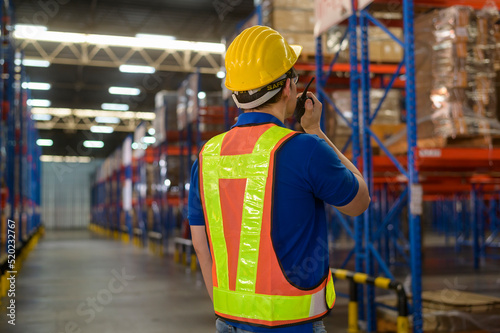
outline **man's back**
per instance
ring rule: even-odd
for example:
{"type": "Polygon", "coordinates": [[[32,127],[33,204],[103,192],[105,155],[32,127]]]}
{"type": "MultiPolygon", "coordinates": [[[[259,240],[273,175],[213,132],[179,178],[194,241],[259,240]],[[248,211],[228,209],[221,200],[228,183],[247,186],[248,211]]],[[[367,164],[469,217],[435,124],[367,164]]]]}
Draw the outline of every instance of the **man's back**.
{"type": "MultiPolygon", "coordinates": [[[[316,289],[325,279],[328,272],[328,254],[327,231],[324,202],[336,205],[342,205],[349,202],[357,194],[358,184],[354,176],[341,163],[337,156],[324,141],[315,136],[296,133],[278,147],[275,153],[274,181],[272,185],[271,232],[272,245],[282,271],[288,282],[300,289],[316,289]]],[[[238,129],[243,127],[245,135],[233,135],[234,130],[229,132],[227,141],[231,142],[224,146],[222,153],[234,155],[250,154],[248,142],[252,147],[257,138],[247,135],[251,133],[260,133],[259,127],[269,127],[269,123],[284,126],[279,120],[269,114],[254,112],[241,115],[236,125],[238,129]],[[250,130],[252,126],[255,130],[250,130]]],[[[199,172],[197,162],[193,168],[190,196],[190,214],[189,218],[191,225],[204,225],[205,221],[202,211],[195,212],[201,201],[199,187],[199,172]]],[[[234,180],[226,184],[220,183],[221,188],[226,188],[230,192],[227,196],[229,201],[234,201],[231,205],[238,206],[237,200],[243,199],[242,193],[238,193],[236,182],[234,180]]],[[[277,332],[297,332],[298,327],[281,329],[277,332]]],[[[225,224],[240,223],[240,221],[227,218],[225,224]]],[[[227,234],[226,243],[234,241],[234,235],[227,234]]],[[[234,258],[235,254],[229,253],[229,261],[234,258]]],[[[248,329],[246,325],[233,325],[248,329]]],[[[266,332],[266,328],[258,331],[266,332]]]]}

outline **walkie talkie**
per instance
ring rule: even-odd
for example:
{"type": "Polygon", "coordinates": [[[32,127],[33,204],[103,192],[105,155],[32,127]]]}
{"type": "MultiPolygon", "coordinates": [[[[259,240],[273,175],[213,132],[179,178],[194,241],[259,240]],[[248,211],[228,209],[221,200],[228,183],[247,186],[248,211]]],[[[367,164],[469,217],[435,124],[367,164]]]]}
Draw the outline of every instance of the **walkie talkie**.
{"type": "Polygon", "coordinates": [[[305,103],[307,99],[310,99],[313,103],[314,105],[314,100],[313,102],[312,98],[307,97],[307,92],[310,85],[314,80],[314,76],[307,85],[304,90],[301,96],[297,100],[296,107],[294,112],[294,116],[297,122],[300,124],[302,116],[304,115],[305,111],[305,103]]]}

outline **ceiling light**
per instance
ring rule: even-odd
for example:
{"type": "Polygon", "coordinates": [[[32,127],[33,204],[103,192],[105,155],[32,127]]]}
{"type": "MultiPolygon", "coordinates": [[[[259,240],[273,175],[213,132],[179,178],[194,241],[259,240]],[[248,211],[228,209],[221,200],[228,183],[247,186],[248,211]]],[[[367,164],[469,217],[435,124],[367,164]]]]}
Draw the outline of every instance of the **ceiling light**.
{"type": "Polygon", "coordinates": [[[17,24],[13,27],[15,31],[23,34],[28,36],[31,35],[35,37],[36,37],[36,33],[37,34],[48,30],[46,26],[39,25],[23,24],[17,24]]]}
{"type": "Polygon", "coordinates": [[[107,111],[103,110],[81,109],[57,108],[39,108],[35,107],[31,109],[31,114],[47,114],[59,117],[66,117],[71,115],[82,118],[95,118],[96,122],[107,123],[119,123],[120,120],[128,120],[132,119],[145,120],[154,120],[156,116],[154,112],[121,111],[107,111]]]}
{"type": "Polygon", "coordinates": [[[141,91],[137,88],[121,87],[112,86],[108,90],[110,94],[121,95],[128,95],[135,96],[139,95],[141,91]]]}
{"type": "Polygon", "coordinates": [[[40,82],[24,82],[22,83],[22,87],[23,89],[38,90],[50,90],[52,84],[40,82]]]}
{"type": "Polygon", "coordinates": [[[91,126],[90,131],[93,133],[113,133],[114,130],[113,127],[109,126],[91,126]]]}
{"type": "Polygon", "coordinates": [[[96,116],[95,121],[98,123],[118,124],[120,123],[120,118],[116,117],[96,116]]]}
{"type": "Polygon", "coordinates": [[[147,34],[141,33],[139,33],[134,36],[137,38],[151,40],[157,41],[164,40],[168,41],[177,39],[173,36],[165,35],[147,34]]]}
{"type": "Polygon", "coordinates": [[[113,103],[103,103],[101,106],[102,109],[105,110],[125,111],[127,111],[129,110],[129,106],[127,104],[113,103]]]}
{"type": "Polygon", "coordinates": [[[141,48],[167,50],[188,50],[202,52],[220,53],[221,54],[225,52],[225,45],[220,43],[195,42],[189,41],[180,41],[167,38],[163,38],[163,42],[159,43],[158,38],[143,38],[105,35],[87,34],[51,31],[40,31],[35,34],[31,34],[24,30],[14,31],[14,37],[18,39],[23,39],[61,43],[84,43],[105,46],[112,46],[132,48],[141,48]]]}
{"type": "Polygon", "coordinates": [[[202,91],[201,90],[198,94],[198,98],[201,99],[205,99],[206,97],[206,93],[202,91]]]}
{"type": "Polygon", "coordinates": [[[50,107],[51,103],[49,100],[43,99],[29,99],[27,102],[27,103],[29,106],[40,107],[50,107]]]}
{"type": "Polygon", "coordinates": [[[194,44],[192,48],[193,51],[204,51],[214,53],[219,53],[221,54],[225,52],[225,45],[220,43],[215,43],[197,42],[192,43],[194,44]]]}
{"type": "Polygon", "coordinates": [[[136,118],[138,118],[146,120],[154,120],[156,117],[155,113],[151,112],[136,112],[136,118]]]}
{"type": "Polygon", "coordinates": [[[23,30],[14,31],[14,37],[20,39],[24,39],[42,41],[63,43],[67,42],[72,43],[82,43],[87,42],[87,35],[79,33],[62,32],[50,31],[39,31],[35,34],[31,34],[23,30]]]}
{"type": "Polygon", "coordinates": [[[20,66],[21,64],[22,63],[20,58],[16,58],[14,61],[14,63],[16,66],[20,66]]]}
{"type": "Polygon", "coordinates": [[[220,72],[217,72],[216,76],[218,77],[216,78],[223,79],[225,76],[225,72],[223,71],[219,71],[220,72]]]}
{"type": "Polygon", "coordinates": [[[91,157],[85,156],[67,156],[47,155],[41,155],[40,157],[40,161],[45,162],[60,162],[81,163],[88,163],[92,161],[91,157]]]}
{"type": "Polygon", "coordinates": [[[38,139],[36,142],[38,146],[45,146],[49,147],[53,145],[53,140],[49,139],[38,139]]]}
{"type": "Polygon", "coordinates": [[[87,140],[83,142],[84,147],[89,148],[100,148],[104,147],[104,142],[102,141],[91,140],[87,140]]]}
{"type": "Polygon", "coordinates": [[[32,59],[23,59],[22,62],[23,65],[29,67],[48,67],[50,66],[50,62],[46,60],[32,59]]]}
{"type": "Polygon", "coordinates": [[[148,130],[148,134],[152,136],[155,135],[155,129],[153,128],[149,128],[148,130]]]}
{"type": "Polygon", "coordinates": [[[60,117],[64,117],[68,116],[72,114],[72,110],[67,108],[38,108],[36,107],[31,109],[31,113],[34,114],[48,114],[54,116],[60,117]]]}
{"type": "Polygon", "coordinates": [[[32,114],[31,117],[31,119],[38,121],[50,121],[52,118],[52,116],[48,114],[32,114]]]}
{"type": "Polygon", "coordinates": [[[139,148],[139,146],[137,142],[133,142],[131,146],[133,150],[134,149],[135,150],[139,148]]]}
{"type": "Polygon", "coordinates": [[[64,162],[64,160],[63,156],[47,155],[43,155],[40,157],[40,161],[45,162],[64,162]]]}
{"type": "Polygon", "coordinates": [[[150,66],[132,65],[121,65],[119,68],[120,72],[129,73],[139,73],[150,74],[155,73],[156,69],[155,68],[150,66]]]}
{"type": "Polygon", "coordinates": [[[154,144],[156,141],[155,137],[147,136],[148,137],[143,137],[142,139],[143,143],[150,144],[154,144]]]}

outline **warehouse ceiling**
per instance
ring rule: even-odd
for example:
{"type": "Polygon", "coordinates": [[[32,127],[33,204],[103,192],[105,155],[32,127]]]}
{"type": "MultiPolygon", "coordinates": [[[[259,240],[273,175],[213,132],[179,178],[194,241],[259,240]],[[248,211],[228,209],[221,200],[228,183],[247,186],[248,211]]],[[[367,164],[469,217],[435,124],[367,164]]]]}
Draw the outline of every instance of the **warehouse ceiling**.
{"type": "MultiPolygon", "coordinates": [[[[220,43],[221,39],[234,33],[237,23],[248,17],[254,9],[253,0],[143,0],[139,1],[125,0],[94,0],[90,1],[70,0],[14,0],[15,12],[15,20],[17,24],[33,24],[46,26],[51,31],[134,37],[138,33],[174,36],[178,40],[196,41],[220,43]]],[[[31,91],[31,99],[49,99],[53,108],[90,109],[101,109],[101,103],[127,103],[131,111],[154,112],[154,95],[161,90],[176,90],[189,74],[188,70],[159,70],[154,75],[125,73],[119,71],[118,66],[83,64],[64,64],[55,60],[48,68],[26,67],[29,80],[33,82],[46,82],[51,84],[51,89],[46,91],[36,90],[31,91]],[[128,96],[112,95],[108,93],[109,86],[136,87],[141,90],[140,96],[128,96]]],[[[43,147],[43,153],[51,155],[80,155],[82,141],[94,138],[105,141],[104,149],[86,149],[85,154],[95,157],[106,157],[120,144],[128,133],[124,132],[115,132],[111,134],[99,134],[69,128],[64,129],[40,130],[40,137],[54,140],[53,147],[43,147]]],[[[221,81],[213,74],[201,74],[201,90],[209,92],[220,90],[221,81]]],[[[24,50],[26,58],[39,58],[41,50],[31,45],[24,50]]],[[[220,56],[212,56],[216,66],[222,62],[220,56]]]]}

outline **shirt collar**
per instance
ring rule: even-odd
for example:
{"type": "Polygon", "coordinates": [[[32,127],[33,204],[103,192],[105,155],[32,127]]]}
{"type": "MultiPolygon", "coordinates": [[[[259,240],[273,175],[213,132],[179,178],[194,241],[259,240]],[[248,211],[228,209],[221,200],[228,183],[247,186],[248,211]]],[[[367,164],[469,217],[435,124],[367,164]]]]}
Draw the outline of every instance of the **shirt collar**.
{"type": "Polygon", "coordinates": [[[247,113],[243,113],[239,115],[236,124],[231,127],[231,128],[239,126],[249,125],[252,124],[273,123],[284,128],[285,126],[279,119],[272,115],[267,113],[259,112],[249,112],[247,113]]]}

